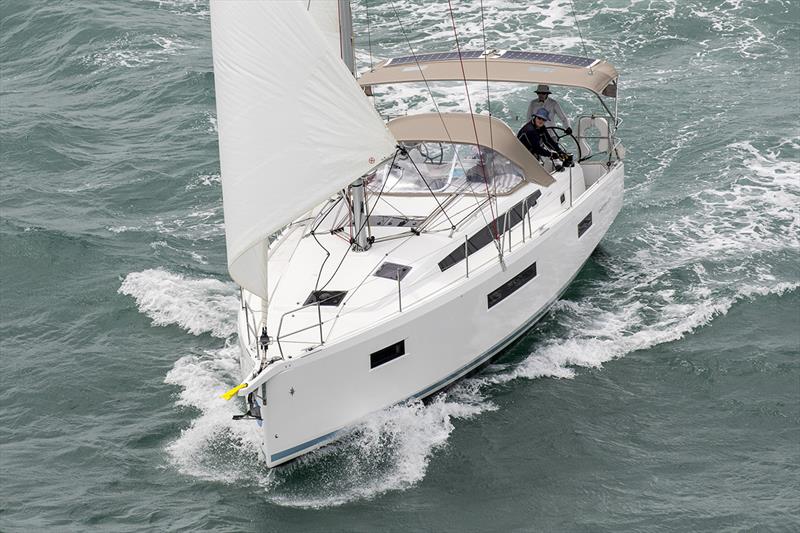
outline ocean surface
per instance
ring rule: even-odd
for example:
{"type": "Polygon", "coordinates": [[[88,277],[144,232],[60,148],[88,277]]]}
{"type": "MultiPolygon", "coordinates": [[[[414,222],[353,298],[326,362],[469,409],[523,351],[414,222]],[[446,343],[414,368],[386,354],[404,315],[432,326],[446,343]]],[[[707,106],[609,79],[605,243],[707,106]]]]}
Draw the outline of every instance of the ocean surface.
{"type": "MultiPolygon", "coordinates": [[[[242,406],[220,400],[219,393],[238,382],[235,340],[236,289],[226,270],[208,3],[203,1],[60,1],[0,0],[0,337],[0,531],[459,531],[799,531],[800,523],[800,3],[795,0],[574,0],[588,55],[606,58],[621,71],[620,109],[627,152],[625,204],[619,217],[575,282],[548,316],[485,370],[427,404],[409,404],[375,414],[337,443],[271,472],[258,459],[253,425],[230,420],[242,406]]],[[[417,52],[454,49],[447,0],[354,0],[359,66],[409,52],[404,33],[417,52]]],[[[568,0],[483,0],[487,47],[584,53],[568,0]]],[[[532,89],[505,85],[490,88],[493,113],[518,128],[532,89]]],[[[483,48],[480,1],[454,0],[454,13],[462,48],[483,48]]],[[[426,91],[404,86],[381,94],[381,108],[392,113],[433,108],[426,91]]],[[[464,109],[463,85],[446,83],[433,89],[440,107],[464,109]]],[[[573,117],[581,98],[557,88],[553,94],[573,117]]],[[[485,110],[485,87],[471,87],[478,110],[485,110]]]]}

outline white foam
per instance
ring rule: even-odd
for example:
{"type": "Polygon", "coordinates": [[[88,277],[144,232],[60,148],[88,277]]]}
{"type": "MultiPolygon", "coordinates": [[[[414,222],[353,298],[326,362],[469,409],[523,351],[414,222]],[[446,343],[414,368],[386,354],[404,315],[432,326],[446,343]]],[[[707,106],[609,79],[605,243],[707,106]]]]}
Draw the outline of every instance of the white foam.
{"type": "Polygon", "coordinates": [[[113,226],[107,227],[108,231],[117,234],[127,232],[131,232],[138,231],[142,228],[140,226],[117,225],[119,226],[113,226]]]}
{"type": "Polygon", "coordinates": [[[126,34],[111,43],[102,50],[89,55],[83,58],[84,63],[100,67],[115,67],[134,68],[156,63],[167,61],[169,57],[177,54],[186,49],[195,47],[184,40],[175,35],[165,36],[155,35],[149,36],[126,34]]]}
{"type": "Polygon", "coordinates": [[[159,268],[130,273],[124,279],[118,292],[134,297],[139,311],[150,317],[154,326],[166,326],[175,324],[194,335],[206,333],[222,338],[232,335],[236,329],[236,313],[239,306],[235,285],[208,278],[192,279],[179,274],[175,274],[159,268]]]}
{"type": "MultiPolygon", "coordinates": [[[[193,265],[202,264],[208,264],[207,258],[199,252],[183,247],[175,247],[165,240],[152,241],[149,246],[155,251],[156,257],[160,257],[163,255],[173,257],[177,254],[178,255],[188,256],[190,258],[193,265]]],[[[194,242],[190,245],[194,246],[194,242]]]]}
{"type": "MultiPolygon", "coordinates": [[[[569,0],[551,0],[545,5],[514,0],[493,0],[495,1],[453,3],[453,12],[461,50],[490,49],[529,50],[534,41],[536,50],[553,52],[582,53],[581,42],[574,24],[569,0]]],[[[413,2],[406,0],[394,0],[383,10],[370,10],[370,28],[372,35],[373,63],[380,58],[410,54],[409,45],[403,37],[400,25],[411,41],[415,53],[449,50],[456,50],[456,45],[448,6],[433,2],[413,2]],[[375,39],[375,35],[390,35],[398,37],[391,41],[375,39]],[[396,8],[400,19],[399,26],[392,5],[396,8]]],[[[366,27],[366,13],[359,1],[352,4],[356,22],[360,29],[357,34],[364,35],[366,27]]],[[[359,53],[358,58],[361,71],[369,67],[369,53],[359,53]]],[[[579,20],[585,20],[591,17],[591,13],[577,13],[579,20]]],[[[367,41],[358,41],[360,49],[367,49],[367,41]]],[[[592,50],[593,42],[586,40],[587,47],[592,50]]]]}
{"type": "MultiPolygon", "coordinates": [[[[165,217],[158,217],[152,221],[153,230],[163,235],[193,241],[205,239],[215,239],[224,235],[224,222],[221,202],[206,206],[197,206],[179,216],[165,217]]],[[[209,176],[209,184],[213,183],[213,176],[209,176]]]]}
{"type": "Polygon", "coordinates": [[[181,407],[197,409],[200,413],[166,449],[170,461],[182,474],[227,483],[251,483],[260,487],[265,499],[284,506],[314,508],[335,506],[362,499],[368,499],[391,490],[402,490],[412,486],[423,478],[433,454],[445,445],[454,428],[453,420],[469,418],[496,407],[480,393],[481,382],[469,379],[426,406],[419,402],[401,405],[373,414],[335,442],[284,467],[268,470],[258,455],[260,431],[254,421],[232,421],[232,415],[243,410],[239,398],[229,403],[220,399],[219,394],[237,381],[237,346],[231,346],[215,351],[206,351],[199,355],[187,355],[178,360],[164,382],[182,387],[175,404],[181,407]]]}
{"type": "Polygon", "coordinates": [[[165,9],[173,13],[180,15],[187,15],[198,16],[204,18],[208,17],[210,14],[208,3],[207,1],[185,0],[159,0],[158,5],[160,9],[165,9]]]}
{"type": "Polygon", "coordinates": [[[199,174],[195,176],[189,184],[187,184],[185,188],[187,191],[204,187],[214,186],[218,186],[221,182],[221,177],[220,173],[214,173],[212,174],[199,174]]]}
{"type": "Polygon", "coordinates": [[[676,340],[709,323],[717,316],[726,314],[736,302],[756,297],[796,290],[800,285],[795,279],[781,279],[770,262],[759,261],[760,255],[788,253],[796,257],[799,248],[800,213],[796,207],[800,198],[800,163],[781,157],[779,149],[757,151],[749,141],[729,145],[731,161],[737,162],[742,176],[725,179],[721,188],[702,191],[688,196],[698,207],[692,215],[678,218],[667,225],[655,224],[637,230],[642,246],[629,257],[612,257],[606,266],[614,273],[611,280],[597,283],[587,296],[576,302],[560,301],[554,307],[555,319],[568,330],[568,335],[547,339],[522,363],[488,379],[492,382],[504,382],[512,379],[544,377],[569,378],[575,375],[573,367],[595,367],[626,354],[676,340]]]}
{"type": "Polygon", "coordinates": [[[182,473],[195,477],[229,483],[245,480],[251,480],[266,471],[258,456],[258,432],[254,423],[232,421],[232,416],[242,410],[239,400],[226,401],[219,396],[238,380],[237,345],[232,345],[216,351],[205,351],[200,355],[187,355],[178,360],[165,378],[165,383],[181,386],[181,390],[176,401],[177,406],[200,410],[200,415],[192,420],[189,426],[181,431],[181,435],[165,448],[173,465],[182,473]]]}
{"type": "MultiPolygon", "coordinates": [[[[231,415],[241,410],[239,400],[225,403],[216,396],[238,380],[235,347],[185,356],[178,361],[165,380],[182,388],[175,404],[200,413],[167,449],[171,462],[184,474],[225,482],[252,483],[261,488],[265,500],[291,507],[328,507],[371,498],[391,490],[403,490],[422,480],[433,457],[446,446],[456,421],[497,408],[490,400],[490,386],[516,379],[575,378],[581,368],[597,367],[631,352],[678,340],[729,311],[739,301],[798,289],[797,281],[785,279],[758,255],[798,250],[798,163],[781,156],[780,146],[764,152],[748,141],[727,146],[731,163],[715,185],[685,198],[694,205],[692,215],[644,225],[633,235],[610,235],[605,239],[613,250],[621,241],[635,252],[597,258],[609,276],[593,282],[578,301],[560,301],[553,307],[552,321],[559,324],[558,332],[539,336],[531,354],[518,364],[494,366],[493,371],[465,381],[427,406],[417,403],[397,406],[369,417],[340,440],[285,467],[268,471],[258,459],[259,432],[253,422],[232,422],[231,415]]],[[[488,31],[489,48],[528,49],[527,43],[536,38],[538,48],[569,53],[578,51],[578,36],[552,36],[545,30],[572,23],[567,1],[555,0],[546,7],[510,0],[484,2],[493,27],[522,28],[526,31],[488,31]],[[520,22],[534,15],[534,25],[520,22]]],[[[414,40],[418,52],[452,48],[452,29],[436,4],[395,1],[410,35],[419,28],[430,34],[414,40]]],[[[649,185],[658,180],[698,134],[701,119],[682,123],[673,141],[653,156],[660,162],[637,189],[645,194],[649,185]]],[[[425,87],[397,86],[391,96],[396,100],[384,103],[386,113],[434,110],[425,87]]],[[[462,48],[482,48],[477,2],[456,5],[462,48]]],[[[463,84],[437,84],[433,90],[442,108],[465,110],[463,84]]],[[[492,99],[508,114],[507,101],[523,98],[518,87],[492,87],[492,99]]],[[[233,334],[234,311],[210,315],[204,326],[233,334]]],[[[397,34],[396,20],[387,14],[371,20],[373,34],[397,34]]],[[[141,304],[140,310],[163,317],[165,323],[181,323],[168,306],[155,305],[156,312],[141,304]]],[[[375,51],[385,57],[409,53],[403,40],[375,51]]],[[[485,86],[469,84],[473,103],[478,111],[486,100],[485,86]]],[[[184,223],[163,222],[163,233],[182,233],[184,223]]],[[[218,213],[208,217],[192,214],[191,221],[220,220],[218,213]]],[[[625,8],[602,7],[599,11],[613,13],[625,8]]],[[[359,52],[359,62],[368,62],[368,55],[359,52]]],[[[356,15],[363,16],[359,2],[355,4],[356,15]]],[[[678,4],[672,3],[670,9],[673,16],[678,4]]],[[[193,297],[204,298],[200,289],[193,297]]]]}
{"type": "Polygon", "coordinates": [[[208,125],[206,131],[209,133],[216,135],[218,134],[218,124],[216,115],[212,113],[206,113],[206,118],[208,125]]]}

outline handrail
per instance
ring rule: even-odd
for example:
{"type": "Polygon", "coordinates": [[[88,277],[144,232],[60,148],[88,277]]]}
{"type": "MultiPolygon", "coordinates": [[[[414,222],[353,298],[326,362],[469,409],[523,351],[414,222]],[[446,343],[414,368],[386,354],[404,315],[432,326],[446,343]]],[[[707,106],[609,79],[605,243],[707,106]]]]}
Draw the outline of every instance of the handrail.
{"type": "MultiPolygon", "coordinates": [[[[321,300],[299,306],[282,313],[275,338],[281,357],[285,357],[282,347],[281,341],[290,342],[302,342],[300,341],[284,341],[289,337],[314,328],[319,328],[319,343],[311,346],[308,350],[324,345],[325,341],[323,325],[328,321],[322,321],[321,312],[321,307],[325,300],[321,300]],[[288,315],[315,306],[317,309],[317,322],[286,333],[283,332],[283,327],[288,315]]],[[[535,199],[532,204],[527,196],[522,201],[523,212],[520,221],[521,225],[522,237],[516,244],[523,244],[533,237],[534,228],[531,218],[531,211],[538,203],[535,199]]],[[[508,248],[509,252],[513,251],[515,244],[512,239],[511,232],[515,229],[511,227],[512,208],[501,215],[504,219],[504,231],[500,238],[501,249],[505,249],[505,239],[508,238],[508,248]]],[[[469,235],[464,233],[464,252],[465,267],[464,278],[469,278],[471,272],[469,252],[469,235]]],[[[399,269],[396,275],[397,285],[397,292],[398,312],[403,312],[402,282],[399,269]]],[[[490,259],[479,263],[477,269],[497,260],[490,259]]],[[[334,324],[342,313],[340,311],[333,320],[334,324]]],[[[448,283],[441,288],[449,287],[452,283],[448,283]]]]}
{"type": "Polygon", "coordinates": [[[609,150],[608,159],[609,169],[611,165],[612,156],[616,153],[617,160],[622,160],[619,153],[617,152],[617,148],[622,145],[622,141],[620,139],[614,138],[615,142],[611,149],[609,150]]]}
{"type": "Polygon", "coordinates": [[[240,287],[240,302],[245,314],[245,321],[248,345],[257,345],[258,334],[257,327],[254,322],[255,318],[253,311],[250,307],[244,295],[244,290],[240,287]],[[250,320],[252,316],[253,321],[250,320]]]}
{"type": "Polygon", "coordinates": [[[279,351],[282,357],[284,356],[280,342],[282,338],[288,337],[319,326],[320,342],[318,346],[324,345],[324,340],[322,326],[323,322],[321,316],[321,305],[324,300],[320,300],[320,301],[309,303],[285,312],[281,315],[276,336],[276,342],[278,345],[279,351]],[[317,323],[291,332],[284,335],[281,334],[284,319],[287,315],[313,306],[317,306],[318,321],[317,323]]]}
{"type": "Polygon", "coordinates": [[[398,300],[399,312],[402,312],[402,298],[401,283],[402,279],[400,273],[401,273],[401,269],[399,266],[396,270],[396,275],[398,286],[398,300]]]}
{"type": "MultiPolygon", "coordinates": [[[[533,206],[530,205],[528,197],[525,197],[522,202],[522,215],[520,220],[522,237],[519,244],[525,244],[529,238],[532,238],[533,229],[531,219],[531,210],[537,203],[535,200],[533,206]],[[528,230],[528,234],[526,238],[526,225],[528,230]]],[[[501,249],[505,249],[506,234],[508,234],[508,250],[509,254],[513,250],[512,233],[514,228],[510,226],[510,222],[513,208],[507,211],[502,215],[504,218],[504,230],[500,238],[501,249]]],[[[465,256],[467,251],[465,246],[465,256]]],[[[469,277],[467,274],[465,277],[469,277]]]]}
{"type": "MultiPolygon", "coordinates": [[[[579,140],[605,140],[609,146],[606,150],[600,151],[586,158],[605,153],[608,155],[608,162],[610,163],[615,154],[617,159],[621,159],[616,151],[617,148],[622,144],[616,133],[623,120],[621,117],[615,122],[608,123],[608,135],[591,136],[581,135],[575,137],[579,140]]],[[[576,118],[576,122],[579,123],[582,118],[606,118],[593,115],[582,115],[576,118]]]]}

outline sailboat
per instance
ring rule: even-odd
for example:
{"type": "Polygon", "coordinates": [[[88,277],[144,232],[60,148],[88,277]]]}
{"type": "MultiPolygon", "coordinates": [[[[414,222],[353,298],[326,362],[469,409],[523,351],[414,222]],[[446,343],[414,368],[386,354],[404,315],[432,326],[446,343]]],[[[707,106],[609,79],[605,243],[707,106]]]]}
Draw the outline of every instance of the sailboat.
{"type": "Polygon", "coordinates": [[[332,442],[370,413],[404,402],[429,397],[485,364],[534,325],[569,286],[616,218],[623,201],[624,162],[616,108],[617,70],[602,59],[515,50],[458,50],[439,53],[416,53],[388,59],[356,78],[349,1],[294,0],[290,1],[211,0],[211,21],[228,268],[241,293],[238,336],[242,382],[223,396],[244,398],[246,412],[236,418],[259,427],[262,451],[268,467],[279,465],[332,442]],[[425,112],[384,120],[369,97],[384,85],[462,81],[488,83],[548,84],[583,90],[598,98],[604,113],[577,117],[573,137],[576,154],[573,162],[539,160],[528,151],[505,122],[493,116],[469,112],[425,112]]]}

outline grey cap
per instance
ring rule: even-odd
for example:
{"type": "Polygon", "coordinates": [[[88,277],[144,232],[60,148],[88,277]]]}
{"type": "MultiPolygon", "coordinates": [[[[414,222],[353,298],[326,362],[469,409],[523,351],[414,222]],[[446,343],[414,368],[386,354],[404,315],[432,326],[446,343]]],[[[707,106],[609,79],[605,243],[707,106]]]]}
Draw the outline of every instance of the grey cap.
{"type": "Polygon", "coordinates": [[[539,85],[538,85],[535,92],[538,93],[542,93],[551,94],[551,92],[549,87],[550,86],[541,84],[539,85]]]}

